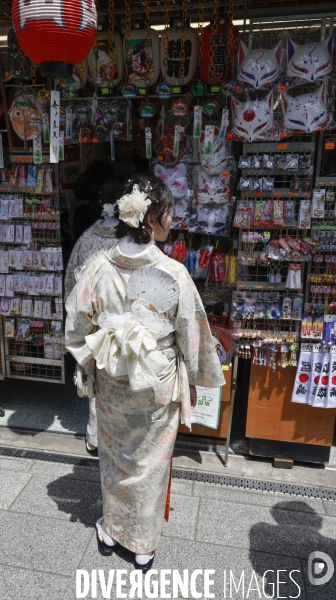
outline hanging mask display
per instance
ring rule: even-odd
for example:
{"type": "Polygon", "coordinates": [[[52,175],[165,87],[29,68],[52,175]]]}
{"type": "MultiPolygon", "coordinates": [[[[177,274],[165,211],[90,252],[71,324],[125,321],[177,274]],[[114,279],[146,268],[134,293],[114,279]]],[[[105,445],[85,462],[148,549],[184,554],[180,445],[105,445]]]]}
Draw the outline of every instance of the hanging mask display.
{"type": "Polygon", "coordinates": [[[212,155],[209,156],[205,151],[205,132],[202,131],[199,141],[199,156],[202,167],[208,175],[217,175],[230,168],[231,160],[228,143],[224,140],[219,139],[219,130],[217,126],[214,129],[212,155]]]}
{"type": "Polygon", "coordinates": [[[198,226],[202,228],[202,230],[209,234],[220,235],[223,233],[227,224],[229,213],[228,204],[220,207],[208,207],[203,205],[197,206],[197,218],[198,226]]]}
{"type": "Polygon", "coordinates": [[[295,77],[309,81],[313,81],[326,75],[331,72],[333,67],[332,59],[334,38],[333,33],[323,42],[310,43],[300,46],[288,37],[288,61],[286,73],[288,77],[295,77]]]}
{"type": "Polygon", "coordinates": [[[265,88],[271,88],[280,78],[282,54],[283,52],[283,44],[281,40],[274,48],[269,50],[265,49],[258,49],[250,51],[242,41],[240,40],[238,52],[238,80],[256,89],[265,88]]]}
{"type": "Polygon", "coordinates": [[[327,108],[327,92],[326,85],[324,82],[319,89],[312,93],[299,96],[294,98],[287,93],[282,94],[283,127],[291,132],[304,133],[311,133],[325,129],[331,123],[331,113],[327,108]]]}
{"type": "Polygon", "coordinates": [[[114,37],[115,59],[111,59],[109,52],[109,42],[107,33],[103,32],[99,33],[93,46],[87,57],[89,70],[88,75],[88,80],[91,84],[101,87],[112,85],[117,85],[121,79],[123,71],[123,58],[122,43],[120,35],[115,30],[114,37]]]}
{"type": "MultiPolygon", "coordinates": [[[[210,69],[211,65],[211,48],[212,28],[211,24],[203,28],[203,34],[202,47],[203,57],[201,67],[201,72],[202,80],[209,84],[216,85],[228,81],[232,78],[232,67],[231,62],[227,62],[227,48],[228,26],[219,24],[217,29],[214,46],[215,51],[214,62],[215,71],[213,80],[211,77],[211,73],[210,69]]],[[[238,29],[233,26],[232,31],[233,41],[232,39],[233,44],[239,33],[238,29]]]]}
{"type": "Polygon", "coordinates": [[[125,36],[123,40],[123,49],[126,71],[130,82],[134,83],[139,87],[148,87],[154,84],[158,77],[160,72],[160,57],[159,38],[157,32],[151,28],[149,35],[149,52],[150,64],[148,76],[146,74],[146,30],[135,30],[130,32],[130,39],[127,43],[125,36]]]}
{"type": "Polygon", "coordinates": [[[222,174],[217,176],[211,177],[207,174],[207,172],[200,168],[198,171],[198,184],[196,190],[197,203],[202,204],[207,204],[213,202],[217,204],[223,204],[229,202],[231,195],[231,187],[229,183],[230,178],[222,174]]]}
{"type": "MultiPolygon", "coordinates": [[[[164,64],[164,36],[161,37],[160,51],[161,59],[161,72],[167,82],[172,85],[179,84],[181,60],[180,58],[181,52],[181,40],[183,28],[170,28],[168,31],[168,50],[167,65],[164,64]]],[[[187,27],[185,31],[184,51],[185,55],[184,63],[184,67],[181,75],[184,79],[183,84],[189,83],[193,77],[196,69],[197,61],[197,48],[198,38],[197,33],[194,28],[187,27]]]]}
{"type": "Polygon", "coordinates": [[[14,99],[9,110],[10,119],[14,130],[21,140],[32,140],[42,133],[42,108],[38,99],[31,94],[27,93],[19,93],[14,99]]]}
{"type": "Polygon", "coordinates": [[[185,163],[179,163],[173,168],[167,168],[162,165],[158,163],[154,167],[154,173],[155,177],[159,177],[171,191],[174,198],[182,198],[188,196],[188,190],[187,171],[185,163]]]}
{"type": "Polygon", "coordinates": [[[234,97],[231,98],[232,120],[232,133],[235,138],[240,139],[245,139],[251,142],[255,140],[271,139],[275,137],[273,113],[273,92],[271,92],[262,100],[249,100],[246,102],[241,102],[234,97]]]}

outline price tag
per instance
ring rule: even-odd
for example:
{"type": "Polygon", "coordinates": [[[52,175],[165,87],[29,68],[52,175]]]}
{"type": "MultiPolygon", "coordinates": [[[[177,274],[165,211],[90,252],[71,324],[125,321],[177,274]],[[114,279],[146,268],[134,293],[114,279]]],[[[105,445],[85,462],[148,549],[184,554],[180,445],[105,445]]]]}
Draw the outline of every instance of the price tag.
{"type": "Polygon", "coordinates": [[[172,94],[176,95],[181,94],[181,87],[179,86],[174,86],[172,89],[172,94]]]}
{"type": "Polygon", "coordinates": [[[255,194],[255,196],[262,196],[262,191],[256,191],[255,194]]]}
{"type": "Polygon", "coordinates": [[[333,150],[335,147],[335,143],[333,142],[326,142],[325,145],[325,150],[333,150]]]}
{"type": "Polygon", "coordinates": [[[217,85],[213,86],[211,86],[211,93],[219,93],[220,89],[221,88],[217,85]]]}
{"type": "Polygon", "coordinates": [[[281,196],[282,195],[281,192],[274,192],[273,195],[276,196],[281,196]]]}
{"type": "Polygon", "coordinates": [[[103,95],[105,95],[109,93],[109,88],[101,88],[101,91],[103,95]]]}
{"type": "Polygon", "coordinates": [[[139,95],[146,95],[147,91],[147,89],[145,88],[138,88],[138,91],[139,95]]]}
{"type": "Polygon", "coordinates": [[[284,132],[280,132],[279,137],[282,138],[286,137],[286,133],[284,132]]]}
{"type": "Polygon", "coordinates": [[[278,91],[282,92],[286,91],[286,86],[280,85],[278,87],[278,91]]]}
{"type": "MultiPolygon", "coordinates": [[[[288,148],[288,144],[286,143],[282,143],[284,144],[278,144],[277,146],[278,150],[286,150],[288,148]]],[[[281,132],[280,135],[281,137],[281,132]]],[[[284,135],[283,133],[283,135],[282,138],[284,135]]]]}

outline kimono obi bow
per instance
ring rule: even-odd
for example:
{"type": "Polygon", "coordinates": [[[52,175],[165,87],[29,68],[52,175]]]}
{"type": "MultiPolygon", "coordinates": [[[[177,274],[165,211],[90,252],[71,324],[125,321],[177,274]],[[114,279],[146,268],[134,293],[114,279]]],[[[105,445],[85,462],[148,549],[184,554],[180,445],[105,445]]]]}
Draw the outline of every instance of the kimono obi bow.
{"type": "Polygon", "coordinates": [[[121,315],[105,312],[101,313],[97,318],[93,318],[93,322],[100,327],[95,333],[84,337],[92,355],[95,359],[97,368],[106,370],[107,374],[113,378],[122,377],[128,377],[130,388],[135,391],[139,391],[153,387],[159,383],[158,374],[169,365],[169,361],[158,348],[158,340],[165,337],[175,329],[170,321],[160,318],[158,314],[151,311],[144,300],[136,300],[131,307],[131,311],[121,315]]]}

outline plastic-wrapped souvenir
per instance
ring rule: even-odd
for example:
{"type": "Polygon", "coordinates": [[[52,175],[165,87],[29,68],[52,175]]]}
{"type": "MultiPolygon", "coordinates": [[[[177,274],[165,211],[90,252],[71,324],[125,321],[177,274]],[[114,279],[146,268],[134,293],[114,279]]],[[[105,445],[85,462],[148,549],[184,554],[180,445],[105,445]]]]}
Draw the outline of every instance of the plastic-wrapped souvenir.
{"type": "Polygon", "coordinates": [[[274,169],[285,169],[286,167],[286,155],[282,154],[277,154],[275,155],[274,164],[274,169]]]}
{"type": "Polygon", "coordinates": [[[19,93],[14,99],[9,110],[10,119],[14,130],[21,140],[32,140],[42,133],[42,108],[37,98],[28,93],[19,93]]]}
{"type": "Polygon", "coordinates": [[[262,157],[257,154],[258,155],[253,155],[251,158],[251,168],[257,169],[261,169],[262,165],[262,157]]]}
{"type": "Polygon", "coordinates": [[[112,130],[114,138],[119,140],[128,141],[132,140],[132,104],[130,100],[126,98],[111,100],[103,104],[106,118],[108,120],[109,130],[112,130]]]}
{"type": "Polygon", "coordinates": [[[281,63],[283,48],[283,44],[281,40],[273,49],[256,49],[250,51],[242,41],[240,41],[238,52],[238,80],[256,89],[265,88],[271,88],[279,80],[281,71],[281,63]]]}
{"type": "Polygon", "coordinates": [[[307,134],[323,130],[330,124],[332,116],[327,107],[327,89],[324,82],[318,90],[309,94],[305,94],[294,98],[287,93],[282,93],[283,128],[291,133],[301,134],[307,134]]]}
{"type": "Polygon", "coordinates": [[[77,107],[75,111],[72,129],[72,142],[91,143],[92,141],[92,129],[90,120],[91,108],[88,104],[83,104],[77,107]]]}
{"type": "Polygon", "coordinates": [[[286,154],[286,164],[285,168],[289,170],[294,170],[292,171],[298,170],[299,166],[299,155],[297,154],[292,153],[290,154],[286,154]]]}
{"type": "Polygon", "coordinates": [[[122,77],[123,71],[123,56],[121,36],[114,30],[114,60],[110,58],[109,47],[109,42],[107,34],[103,32],[98,33],[96,40],[87,58],[88,62],[88,81],[95,86],[106,87],[112,84],[117,85],[122,77]]]}
{"type": "Polygon", "coordinates": [[[297,44],[290,38],[288,38],[288,62],[286,72],[288,77],[295,77],[301,80],[314,81],[319,78],[323,77],[332,71],[333,65],[332,59],[333,51],[333,44],[334,38],[332,34],[322,42],[314,42],[301,46],[297,44]]]}
{"type": "Polygon", "coordinates": [[[228,144],[225,140],[219,140],[219,127],[214,127],[213,131],[212,150],[212,155],[207,154],[205,146],[206,146],[206,133],[202,131],[199,141],[199,156],[202,167],[209,175],[216,175],[221,173],[230,169],[232,162],[232,158],[229,156],[230,152],[228,144]]]}
{"type": "Polygon", "coordinates": [[[240,177],[239,180],[238,186],[237,186],[239,190],[246,191],[253,190],[253,186],[252,179],[249,177],[240,177]]]}
{"type": "Polygon", "coordinates": [[[171,191],[174,198],[183,198],[188,196],[188,185],[186,165],[184,163],[180,163],[176,164],[173,168],[168,168],[158,162],[154,167],[154,173],[155,177],[159,177],[171,191]]]}
{"type": "Polygon", "coordinates": [[[246,102],[241,102],[234,97],[231,98],[232,118],[232,134],[234,138],[239,140],[244,139],[250,142],[256,140],[275,139],[277,134],[274,127],[273,110],[273,92],[271,92],[262,100],[249,100],[246,102]]]}
{"type": "MultiPolygon", "coordinates": [[[[168,28],[168,51],[167,64],[164,64],[164,33],[161,37],[160,53],[161,57],[161,71],[163,76],[168,83],[172,85],[178,85],[180,82],[180,69],[181,39],[183,32],[183,28],[168,28]]],[[[185,31],[185,37],[184,46],[185,56],[183,74],[183,84],[189,83],[193,77],[196,69],[197,61],[197,49],[198,41],[197,32],[192,27],[187,27],[185,31]]]]}
{"type": "Polygon", "coordinates": [[[274,156],[268,154],[264,154],[263,156],[263,160],[262,165],[264,169],[266,169],[273,170],[274,166],[274,156]]]}
{"type": "Polygon", "coordinates": [[[187,136],[186,131],[188,123],[187,117],[173,115],[172,111],[168,111],[161,115],[156,128],[155,139],[155,148],[159,160],[166,164],[174,164],[181,161],[186,152],[187,140],[187,136]]]}
{"type": "Polygon", "coordinates": [[[204,169],[198,168],[198,184],[196,189],[197,203],[200,204],[207,204],[214,201],[217,204],[223,204],[228,202],[231,197],[231,189],[229,181],[230,180],[229,176],[221,175],[210,177],[204,169]]]}
{"type": "Polygon", "coordinates": [[[251,168],[251,156],[247,156],[243,155],[245,156],[240,156],[238,166],[238,168],[243,169],[247,169],[251,168]]]}
{"type": "Polygon", "coordinates": [[[149,49],[150,66],[148,75],[146,72],[146,30],[135,30],[130,32],[130,40],[127,42],[125,35],[123,41],[123,47],[126,71],[130,81],[134,83],[139,87],[148,87],[153,85],[159,76],[160,70],[160,61],[159,38],[156,30],[150,28],[149,49]]]}

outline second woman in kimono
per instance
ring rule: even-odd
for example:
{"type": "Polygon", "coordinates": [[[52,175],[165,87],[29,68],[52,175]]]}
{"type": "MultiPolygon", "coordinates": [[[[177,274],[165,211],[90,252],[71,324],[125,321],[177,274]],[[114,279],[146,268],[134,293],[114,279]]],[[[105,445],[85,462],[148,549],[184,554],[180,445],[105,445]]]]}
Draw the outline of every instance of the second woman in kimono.
{"type": "Polygon", "coordinates": [[[96,524],[99,550],[103,555],[110,555],[119,544],[135,553],[135,567],[146,571],[151,568],[160,539],[163,520],[169,513],[168,503],[172,456],[181,414],[186,425],[191,429],[191,409],[196,403],[196,385],[218,387],[225,383],[201,299],[186,268],[163,254],[155,244],[166,240],[170,231],[172,198],[170,191],[160,180],[148,181],[137,179],[127,184],[124,195],[117,201],[119,224],[115,232],[120,244],[97,257],[88,264],[67,301],[66,346],[80,364],[95,381],[98,425],[98,441],[103,499],[103,515],[96,524]]]}

